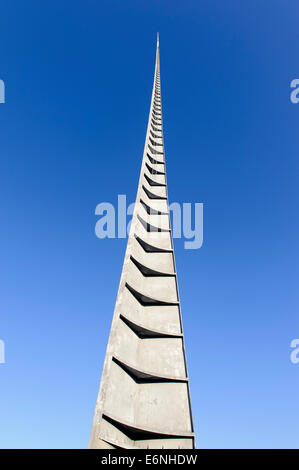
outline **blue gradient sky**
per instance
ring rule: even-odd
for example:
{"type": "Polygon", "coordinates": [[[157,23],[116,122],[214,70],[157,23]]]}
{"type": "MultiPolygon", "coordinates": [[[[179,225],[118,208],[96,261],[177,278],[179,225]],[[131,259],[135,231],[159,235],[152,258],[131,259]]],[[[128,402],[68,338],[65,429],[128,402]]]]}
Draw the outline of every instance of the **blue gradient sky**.
{"type": "Polygon", "coordinates": [[[126,244],[125,240],[98,240],[94,233],[96,204],[103,201],[117,202],[117,194],[126,194],[129,202],[135,199],[146,128],[154,66],[156,32],[160,30],[162,99],[170,202],[204,202],[204,246],[198,251],[184,251],[182,240],[175,240],[176,257],[198,447],[298,447],[298,419],[299,365],[290,363],[290,340],[299,337],[298,297],[298,139],[299,105],[290,104],[290,80],[299,77],[299,2],[287,0],[197,1],[154,0],[150,2],[110,0],[50,1],[2,2],[0,21],[0,77],[6,83],[6,103],[0,105],[1,205],[0,337],[6,343],[6,364],[0,364],[0,447],[87,447],[101,372],[126,244]]]}

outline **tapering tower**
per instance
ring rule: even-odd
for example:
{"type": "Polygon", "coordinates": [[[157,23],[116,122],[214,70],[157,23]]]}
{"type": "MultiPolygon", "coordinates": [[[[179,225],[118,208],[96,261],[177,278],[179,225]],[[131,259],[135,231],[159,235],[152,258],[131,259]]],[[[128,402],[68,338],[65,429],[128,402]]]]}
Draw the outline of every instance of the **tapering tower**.
{"type": "Polygon", "coordinates": [[[160,79],[159,37],[158,35],[154,81],[143,157],[136,201],[110,333],[94,417],[89,448],[155,448],[186,449],[195,447],[186,359],[170,221],[168,203],[163,137],[160,79]]]}

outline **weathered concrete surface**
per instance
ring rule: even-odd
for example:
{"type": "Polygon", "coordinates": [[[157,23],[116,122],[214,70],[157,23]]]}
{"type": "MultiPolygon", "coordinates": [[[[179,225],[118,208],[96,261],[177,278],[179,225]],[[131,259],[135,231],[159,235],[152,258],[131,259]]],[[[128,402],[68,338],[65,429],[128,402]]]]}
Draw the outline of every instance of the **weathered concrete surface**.
{"type": "Polygon", "coordinates": [[[106,354],[90,439],[90,448],[191,448],[195,447],[189,389],[182,328],[169,214],[163,140],[160,84],[159,42],[157,42],[157,50],[154,83],[147,131],[136,202],[112,324],[106,354]],[[152,232],[152,227],[164,230],[152,232]]]}

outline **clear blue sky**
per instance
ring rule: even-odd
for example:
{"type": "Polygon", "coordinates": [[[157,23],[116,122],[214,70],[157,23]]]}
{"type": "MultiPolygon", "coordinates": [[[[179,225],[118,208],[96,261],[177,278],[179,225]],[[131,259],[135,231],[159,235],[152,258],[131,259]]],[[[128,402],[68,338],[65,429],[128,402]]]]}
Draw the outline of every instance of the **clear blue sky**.
{"type": "Polygon", "coordinates": [[[199,251],[184,250],[182,240],[175,240],[176,257],[198,447],[299,447],[298,419],[299,365],[290,363],[290,340],[299,337],[298,295],[298,145],[299,105],[290,103],[290,80],[299,77],[299,6],[297,1],[222,0],[156,1],[125,0],[18,1],[1,3],[0,28],[0,77],[6,84],[6,104],[0,104],[1,210],[0,338],[6,343],[6,364],[0,364],[0,447],[87,447],[100,377],[126,244],[125,240],[98,240],[94,233],[96,205],[102,201],[117,202],[117,194],[126,194],[130,203],[135,198],[146,129],[154,67],[156,32],[160,30],[162,99],[170,202],[204,202],[204,245],[199,251]]]}

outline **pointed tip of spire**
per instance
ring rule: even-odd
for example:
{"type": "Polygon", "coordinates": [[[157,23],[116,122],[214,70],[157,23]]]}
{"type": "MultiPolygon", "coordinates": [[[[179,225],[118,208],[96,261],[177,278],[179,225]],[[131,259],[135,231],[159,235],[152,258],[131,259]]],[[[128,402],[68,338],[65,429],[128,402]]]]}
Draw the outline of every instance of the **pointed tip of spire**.
{"type": "Polygon", "coordinates": [[[157,32],[157,47],[159,47],[159,32],[157,32]]]}

